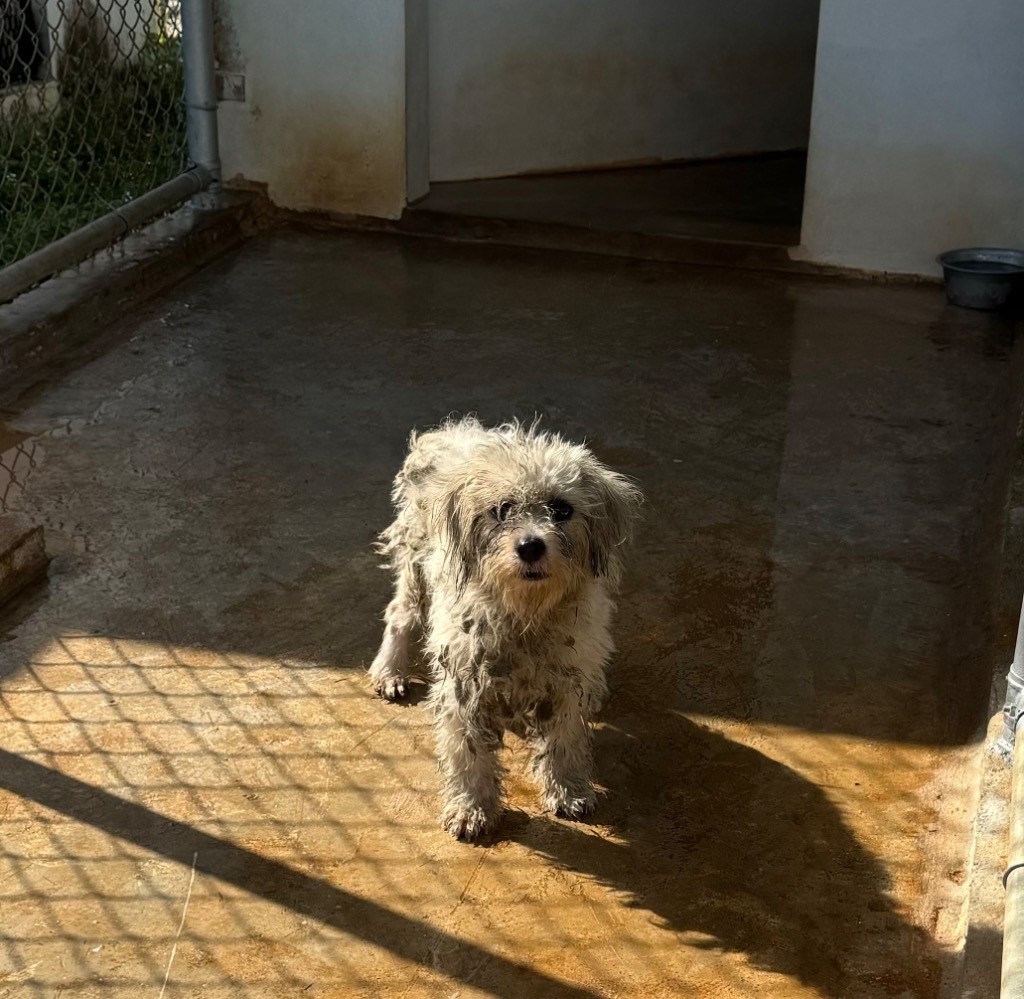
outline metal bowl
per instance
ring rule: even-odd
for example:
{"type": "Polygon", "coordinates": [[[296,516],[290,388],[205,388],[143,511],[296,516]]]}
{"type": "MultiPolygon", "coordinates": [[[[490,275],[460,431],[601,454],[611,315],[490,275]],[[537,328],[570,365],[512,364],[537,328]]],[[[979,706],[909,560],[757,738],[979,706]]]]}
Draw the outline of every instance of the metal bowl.
{"type": "Polygon", "coordinates": [[[937,258],[943,269],[947,298],[953,304],[973,309],[992,310],[1001,308],[1017,300],[1024,285],[1024,250],[997,248],[965,248],[945,252],[937,258]]]}

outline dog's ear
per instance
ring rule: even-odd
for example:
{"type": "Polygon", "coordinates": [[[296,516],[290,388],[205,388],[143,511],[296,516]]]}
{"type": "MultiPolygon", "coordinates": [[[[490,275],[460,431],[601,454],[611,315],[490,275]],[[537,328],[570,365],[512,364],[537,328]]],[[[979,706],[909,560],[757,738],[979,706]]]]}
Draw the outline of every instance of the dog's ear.
{"type": "Polygon", "coordinates": [[[474,526],[474,512],[467,495],[467,481],[460,476],[452,475],[442,486],[432,505],[431,515],[434,535],[442,540],[446,559],[455,572],[460,585],[464,585],[471,574],[475,559],[474,526]]]}
{"type": "Polygon", "coordinates": [[[588,464],[586,480],[595,501],[588,516],[590,569],[594,577],[607,577],[617,583],[622,567],[622,547],[629,539],[639,515],[643,498],[639,488],[624,476],[611,470],[593,458],[588,464]]]}

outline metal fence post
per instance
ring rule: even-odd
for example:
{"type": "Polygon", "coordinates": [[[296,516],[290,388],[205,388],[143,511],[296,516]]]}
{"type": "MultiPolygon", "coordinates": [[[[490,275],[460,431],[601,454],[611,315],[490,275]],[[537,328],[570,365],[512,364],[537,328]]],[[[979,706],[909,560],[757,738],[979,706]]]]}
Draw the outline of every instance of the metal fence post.
{"type": "Polygon", "coordinates": [[[217,118],[217,103],[213,35],[214,28],[212,0],[181,0],[182,30],[182,55],[184,66],[185,97],[187,112],[187,139],[189,156],[193,164],[202,168],[211,176],[213,188],[219,187],[221,178],[217,118]]]}

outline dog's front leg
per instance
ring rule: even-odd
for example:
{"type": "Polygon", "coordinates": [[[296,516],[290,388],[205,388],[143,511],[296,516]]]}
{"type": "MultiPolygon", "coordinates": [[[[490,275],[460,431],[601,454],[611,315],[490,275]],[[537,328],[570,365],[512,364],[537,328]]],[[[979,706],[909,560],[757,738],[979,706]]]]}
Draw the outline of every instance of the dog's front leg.
{"type": "Polygon", "coordinates": [[[545,808],[562,817],[580,819],[592,813],[596,804],[596,794],[593,787],[593,758],[591,729],[582,712],[579,696],[570,695],[542,703],[538,708],[538,716],[547,715],[535,740],[536,751],[532,762],[533,772],[539,783],[545,808]]]}
{"type": "Polygon", "coordinates": [[[448,673],[435,684],[432,693],[435,716],[435,730],[440,769],[443,777],[441,824],[454,838],[470,841],[493,829],[501,816],[501,789],[502,769],[497,753],[501,745],[501,730],[477,716],[470,706],[470,699],[461,681],[448,673]]]}
{"type": "Polygon", "coordinates": [[[369,671],[370,678],[377,693],[386,700],[398,700],[406,696],[410,672],[409,657],[410,639],[419,622],[420,610],[418,589],[415,583],[415,567],[407,560],[398,570],[394,595],[385,612],[385,630],[382,643],[369,671]]]}

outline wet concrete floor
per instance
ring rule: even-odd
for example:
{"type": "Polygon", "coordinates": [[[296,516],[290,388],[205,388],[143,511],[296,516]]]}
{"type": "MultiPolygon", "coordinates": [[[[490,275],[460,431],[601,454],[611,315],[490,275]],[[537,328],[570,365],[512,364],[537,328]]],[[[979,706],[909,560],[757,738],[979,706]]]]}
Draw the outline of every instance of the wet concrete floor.
{"type": "Polygon", "coordinates": [[[498,997],[701,996],[934,997],[957,992],[983,726],[998,638],[991,621],[1020,382],[1019,354],[1002,320],[948,308],[938,289],[776,278],[548,254],[448,247],[424,241],[285,231],[262,235],[138,313],[109,350],[8,407],[1,467],[18,469],[0,496],[44,524],[54,560],[47,587],[6,620],[0,663],[1,996],[494,996],[498,997]],[[612,696],[596,735],[603,799],[591,825],[541,815],[522,746],[509,738],[510,801],[501,835],[480,847],[454,843],[436,825],[436,777],[425,705],[393,706],[373,699],[363,671],[374,653],[389,585],[371,549],[409,430],[470,410],[488,421],[537,414],[641,482],[648,500],[620,606],[612,696]]]}

